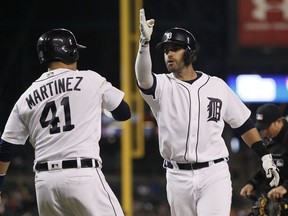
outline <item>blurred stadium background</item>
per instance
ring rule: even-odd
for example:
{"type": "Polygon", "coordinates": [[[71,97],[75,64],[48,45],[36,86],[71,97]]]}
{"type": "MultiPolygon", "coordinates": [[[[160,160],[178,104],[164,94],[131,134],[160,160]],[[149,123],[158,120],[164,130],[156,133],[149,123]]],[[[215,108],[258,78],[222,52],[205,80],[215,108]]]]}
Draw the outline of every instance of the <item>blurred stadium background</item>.
{"type": "MultiPolygon", "coordinates": [[[[134,73],[133,69],[138,39],[133,33],[138,34],[138,12],[135,8],[142,4],[145,9],[147,18],[154,18],[156,22],[151,43],[151,53],[153,60],[153,71],[157,73],[166,72],[162,54],[154,49],[166,29],[176,26],[186,28],[194,34],[199,44],[199,52],[195,68],[209,74],[218,76],[227,81],[230,76],[237,77],[241,75],[260,75],[259,85],[251,85],[250,79],[237,88],[237,80],[232,82],[231,87],[235,87],[235,91],[257,93],[253,98],[242,98],[251,110],[254,119],[257,107],[266,102],[273,102],[280,106],[284,115],[287,115],[288,57],[288,11],[287,0],[161,0],[150,0],[109,0],[103,1],[83,0],[39,1],[35,0],[25,1],[14,0],[1,2],[0,25],[0,54],[1,58],[0,71],[0,131],[3,131],[8,116],[18,97],[46,69],[39,65],[36,49],[36,42],[40,35],[50,29],[62,27],[71,30],[76,36],[79,43],[89,47],[80,54],[79,69],[91,69],[106,77],[113,85],[126,89],[125,81],[127,72],[123,66],[123,55],[127,54],[123,49],[123,37],[131,37],[133,43],[127,45],[130,55],[130,82],[134,80],[134,73]],[[273,94],[268,97],[264,87],[270,86],[273,94]],[[131,36],[122,33],[125,29],[131,30],[131,36]]],[[[165,171],[162,167],[162,159],[159,155],[157,133],[157,126],[147,106],[143,103],[143,112],[139,114],[136,108],[129,127],[139,126],[139,116],[144,117],[140,122],[143,131],[144,151],[134,158],[123,154],[122,132],[126,126],[115,122],[103,115],[103,136],[100,144],[103,161],[103,170],[108,181],[122,203],[129,216],[170,216],[169,207],[167,203],[165,187],[165,171]],[[123,179],[123,172],[126,168],[122,158],[127,161],[131,160],[132,164],[128,164],[128,170],[123,179]],[[128,186],[128,206],[126,202],[127,196],[122,195],[128,186]]],[[[0,211],[4,216],[31,216],[38,215],[35,197],[32,168],[34,157],[32,148],[28,142],[15,156],[5,180],[0,211]]],[[[259,165],[256,155],[244,144],[228,125],[223,134],[230,152],[230,167],[234,189],[231,216],[246,216],[253,205],[252,201],[242,199],[239,195],[240,189],[256,170],[259,165]]],[[[139,137],[132,139],[132,149],[139,137]]],[[[133,103],[140,103],[131,99],[133,103]]],[[[132,105],[133,109],[138,105],[132,105]]]]}

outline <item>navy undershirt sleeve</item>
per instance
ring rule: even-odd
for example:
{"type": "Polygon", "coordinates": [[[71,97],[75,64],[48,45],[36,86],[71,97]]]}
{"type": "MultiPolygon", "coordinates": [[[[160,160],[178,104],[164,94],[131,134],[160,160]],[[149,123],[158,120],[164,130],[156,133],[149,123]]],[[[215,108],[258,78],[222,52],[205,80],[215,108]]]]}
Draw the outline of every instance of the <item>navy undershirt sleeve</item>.
{"type": "Polygon", "coordinates": [[[253,120],[249,117],[240,127],[236,128],[235,129],[236,132],[241,136],[245,133],[253,128],[255,128],[255,124],[253,120]]]}
{"type": "Polygon", "coordinates": [[[155,74],[152,73],[153,77],[153,83],[152,87],[148,89],[144,89],[139,86],[137,82],[137,85],[138,87],[141,91],[142,92],[147,95],[152,95],[154,99],[155,97],[155,93],[157,81],[155,74]]]}
{"type": "Polygon", "coordinates": [[[129,105],[123,100],[122,100],[118,107],[112,111],[111,112],[112,115],[115,120],[119,121],[123,121],[127,120],[131,118],[131,113],[129,105]]]}
{"type": "Polygon", "coordinates": [[[13,157],[15,152],[18,145],[15,145],[7,142],[2,139],[0,141],[0,161],[5,162],[9,162],[11,161],[13,157]]]}

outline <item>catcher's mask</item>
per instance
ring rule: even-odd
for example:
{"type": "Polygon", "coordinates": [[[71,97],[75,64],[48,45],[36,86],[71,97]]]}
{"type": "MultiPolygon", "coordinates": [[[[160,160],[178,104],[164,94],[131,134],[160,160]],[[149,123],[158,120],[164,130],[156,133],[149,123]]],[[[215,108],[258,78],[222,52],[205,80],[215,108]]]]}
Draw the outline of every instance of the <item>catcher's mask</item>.
{"type": "Polygon", "coordinates": [[[78,49],[81,48],[85,48],[87,47],[79,44],[78,45],[74,35],[71,31],[61,28],[57,28],[59,29],[54,29],[47,32],[40,36],[37,43],[37,48],[40,64],[45,63],[47,63],[55,61],[60,61],[69,64],[76,62],[79,58],[79,53],[78,49]]]}
{"type": "Polygon", "coordinates": [[[184,60],[185,64],[189,64],[194,62],[196,59],[196,40],[194,36],[188,31],[182,28],[176,27],[175,27],[168,30],[164,33],[162,37],[162,41],[156,45],[156,48],[160,50],[164,50],[167,43],[172,43],[183,46],[186,48],[184,55],[184,60]]]}

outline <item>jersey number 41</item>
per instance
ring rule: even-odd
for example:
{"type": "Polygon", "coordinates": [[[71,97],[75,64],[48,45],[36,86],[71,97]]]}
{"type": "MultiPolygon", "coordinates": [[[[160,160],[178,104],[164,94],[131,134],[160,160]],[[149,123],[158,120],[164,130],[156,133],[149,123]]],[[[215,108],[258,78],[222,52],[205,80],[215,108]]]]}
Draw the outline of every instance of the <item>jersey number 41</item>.
{"type": "MultiPolygon", "coordinates": [[[[40,119],[40,123],[42,127],[43,128],[47,127],[51,124],[50,133],[51,134],[61,133],[61,129],[58,125],[60,121],[59,117],[57,116],[56,115],[57,111],[57,107],[55,101],[51,101],[47,103],[46,104],[42,112],[40,119]],[[52,116],[51,119],[47,119],[48,117],[49,112],[51,112],[52,116]]],[[[71,131],[74,127],[74,126],[71,122],[71,117],[70,108],[69,97],[65,97],[61,100],[61,104],[63,107],[64,111],[64,115],[65,123],[62,128],[64,132],[67,131],[71,131]]]]}

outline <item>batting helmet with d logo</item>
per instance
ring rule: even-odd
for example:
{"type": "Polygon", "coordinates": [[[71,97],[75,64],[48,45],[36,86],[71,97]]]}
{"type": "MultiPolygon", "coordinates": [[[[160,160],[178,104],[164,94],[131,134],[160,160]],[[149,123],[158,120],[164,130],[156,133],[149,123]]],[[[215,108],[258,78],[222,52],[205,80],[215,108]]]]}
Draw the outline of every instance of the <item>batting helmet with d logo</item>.
{"type": "Polygon", "coordinates": [[[172,43],[180,45],[185,47],[186,49],[185,53],[184,58],[185,63],[188,64],[194,62],[196,59],[196,40],[194,36],[188,31],[182,28],[175,27],[168,30],[164,33],[162,37],[162,41],[156,45],[156,48],[160,50],[164,50],[165,46],[165,44],[170,43],[172,43]]]}

